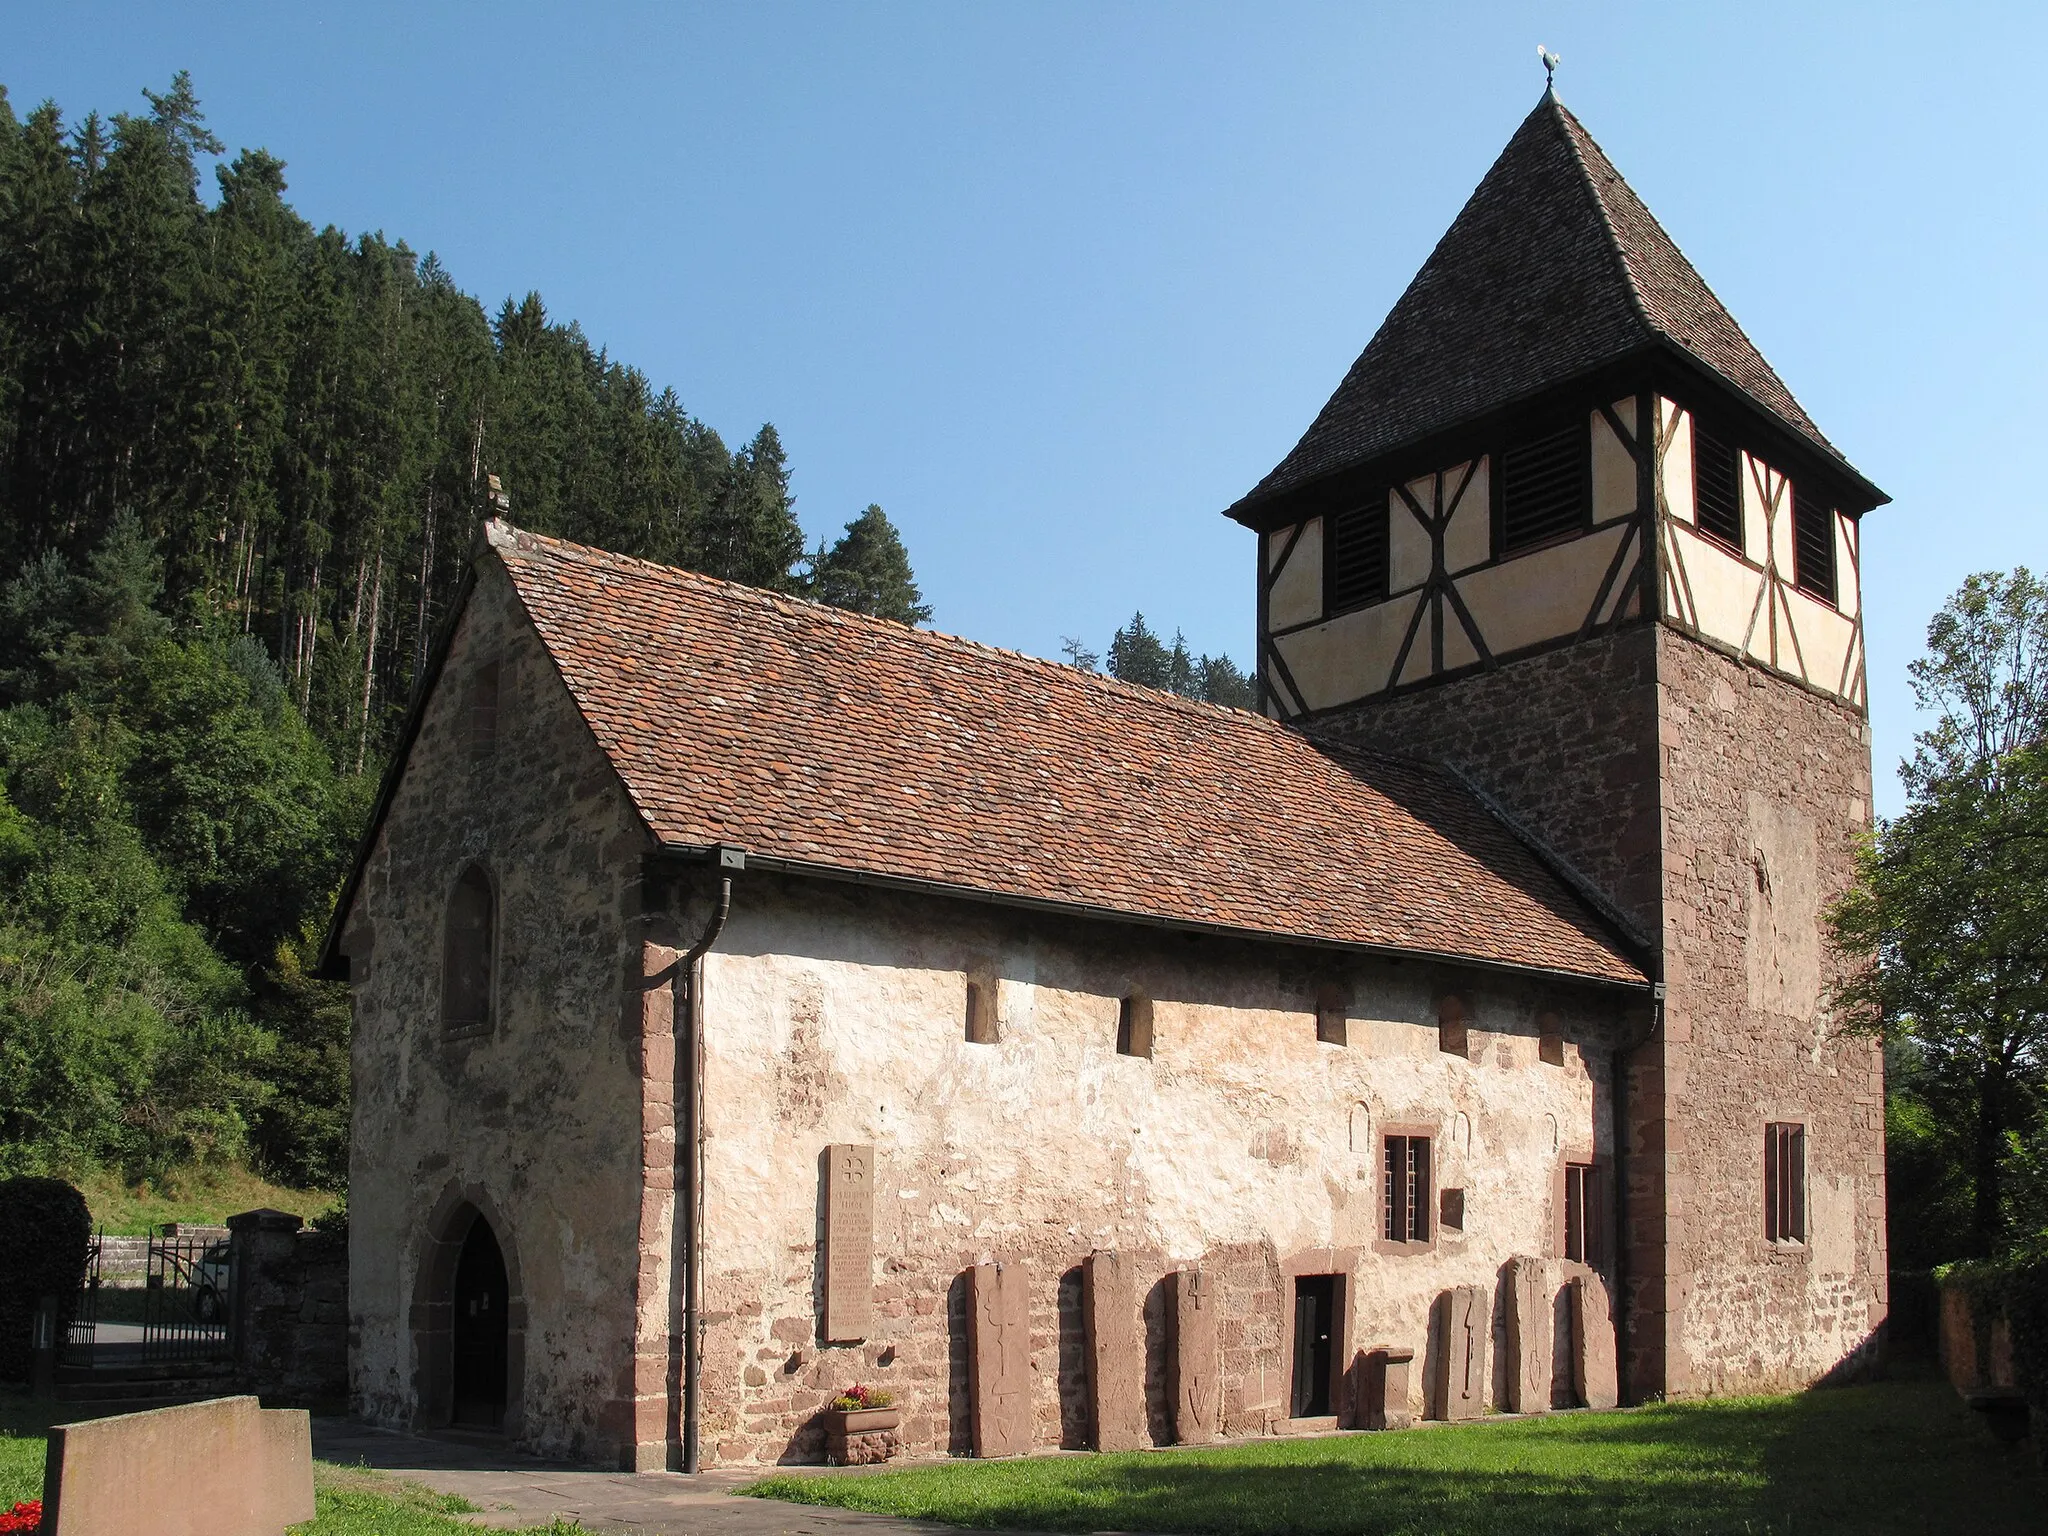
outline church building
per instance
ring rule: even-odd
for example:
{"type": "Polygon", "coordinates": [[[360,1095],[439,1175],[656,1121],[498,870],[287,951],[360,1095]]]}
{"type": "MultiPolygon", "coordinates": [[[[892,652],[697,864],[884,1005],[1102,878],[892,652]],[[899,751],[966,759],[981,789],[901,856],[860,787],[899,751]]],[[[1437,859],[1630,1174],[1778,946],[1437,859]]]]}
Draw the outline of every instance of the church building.
{"type": "Polygon", "coordinates": [[[354,1403],[373,1423],[494,1429],[521,1448],[637,1469],[1161,1444],[1806,1385],[1855,1373],[1876,1351],[1886,1310],[1881,1053],[1834,1030],[1822,911],[1847,882],[1872,795],[1858,567],[1860,517],[1886,498],[1831,445],[1574,117],[1546,93],[1295,448],[1227,514],[1256,533],[1258,713],[1196,703],[1051,663],[490,523],[385,783],[327,947],[355,1003],[350,1299],[354,1403]],[[893,1394],[892,1412],[850,1440],[825,1410],[855,1383],[893,1394]]]}

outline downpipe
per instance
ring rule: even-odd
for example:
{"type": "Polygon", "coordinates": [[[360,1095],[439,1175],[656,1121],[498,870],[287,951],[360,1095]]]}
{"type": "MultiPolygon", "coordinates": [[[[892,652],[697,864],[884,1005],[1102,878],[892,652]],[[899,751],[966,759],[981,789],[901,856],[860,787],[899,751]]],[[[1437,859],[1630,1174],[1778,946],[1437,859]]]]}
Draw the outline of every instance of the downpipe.
{"type": "MultiPolygon", "coordinates": [[[[683,1189],[682,1214],[685,1232],[684,1381],[682,1471],[693,1474],[700,1470],[702,1319],[703,1188],[705,1167],[704,1018],[702,962],[719,937],[730,914],[733,884],[731,874],[722,875],[716,906],[702,934],[676,964],[672,984],[672,1006],[685,1023],[685,1042],[677,1063],[688,1071],[687,1092],[679,1097],[683,1116],[677,1147],[683,1189]]],[[[720,863],[723,868],[743,868],[743,854],[721,849],[720,863]]]]}

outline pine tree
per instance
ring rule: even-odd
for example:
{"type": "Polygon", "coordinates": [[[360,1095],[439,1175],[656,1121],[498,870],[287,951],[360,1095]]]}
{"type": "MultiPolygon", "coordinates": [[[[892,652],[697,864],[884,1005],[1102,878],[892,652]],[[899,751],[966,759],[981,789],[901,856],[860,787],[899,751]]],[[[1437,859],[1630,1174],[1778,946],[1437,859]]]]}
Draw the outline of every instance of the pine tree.
{"type": "Polygon", "coordinates": [[[805,581],[806,594],[826,604],[916,625],[930,621],[931,608],[922,602],[906,550],[896,529],[878,504],[870,504],[858,517],[847,524],[841,538],[828,548],[821,541],[805,581]]]}
{"type": "Polygon", "coordinates": [[[1128,626],[1118,630],[1113,637],[1107,651],[1107,668],[1111,676],[1126,682],[1157,689],[1167,689],[1172,679],[1172,654],[1147,625],[1142,612],[1137,612],[1128,626]]]}
{"type": "Polygon", "coordinates": [[[804,555],[803,535],[795,517],[783,449],[773,424],[765,424],[747,446],[736,455],[701,522],[692,563],[696,568],[726,579],[775,590],[793,591],[797,584],[791,570],[804,555]]]}

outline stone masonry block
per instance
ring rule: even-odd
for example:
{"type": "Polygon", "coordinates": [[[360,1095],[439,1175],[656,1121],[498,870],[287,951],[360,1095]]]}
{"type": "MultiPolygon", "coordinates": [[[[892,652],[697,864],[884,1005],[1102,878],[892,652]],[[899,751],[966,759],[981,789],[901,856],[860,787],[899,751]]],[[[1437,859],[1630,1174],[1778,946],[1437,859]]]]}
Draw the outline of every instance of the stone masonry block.
{"type": "Polygon", "coordinates": [[[1134,1450],[1146,1444],[1146,1415],[1143,1385],[1146,1352],[1138,1330],[1135,1279],[1130,1258],[1111,1251],[1095,1251],[1085,1260],[1083,1287],[1084,1330],[1088,1349],[1088,1386],[1092,1445],[1099,1451],[1134,1450]]]}

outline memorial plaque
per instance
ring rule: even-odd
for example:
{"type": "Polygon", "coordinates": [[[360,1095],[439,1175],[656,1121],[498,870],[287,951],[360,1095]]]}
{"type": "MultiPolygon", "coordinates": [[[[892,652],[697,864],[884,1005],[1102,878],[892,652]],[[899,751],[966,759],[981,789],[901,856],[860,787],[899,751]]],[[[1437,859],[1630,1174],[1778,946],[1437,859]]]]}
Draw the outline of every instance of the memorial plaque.
{"type": "Polygon", "coordinates": [[[1028,1271],[1021,1262],[976,1265],[969,1273],[969,1351],[971,1374],[973,1451],[978,1458],[1027,1454],[1031,1447],[1032,1431],[1028,1271]]]}
{"type": "Polygon", "coordinates": [[[1508,1272],[1507,1348],[1510,1356],[1507,1376],[1508,1410],[1525,1414],[1546,1413],[1551,1405],[1553,1312],[1545,1262],[1528,1255],[1511,1259],[1508,1272]]]}
{"type": "Polygon", "coordinates": [[[1093,1447],[1100,1452],[1141,1449],[1147,1442],[1143,1378],[1146,1354],[1137,1326],[1134,1274],[1130,1259],[1112,1251],[1096,1251],[1085,1260],[1083,1284],[1083,1320],[1088,1352],[1088,1389],[1093,1447]]]}
{"type": "Polygon", "coordinates": [[[1217,1307],[1211,1278],[1195,1270],[1181,1270],[1171,1274],[1174,1342],[1171,1358],[1170,1390],[1177,1444],[1207,1444],[1215,1438],[1217,1427],[1218,1392],[1217,1307]]]}
{"type": "Polygon", "coordinates": [[[1485,1292],[1477,1287],[1463,1286],[1441,1293],[1436,1306],[1440,1344],[1436,1358],[1434,1408],[1438,1417],[1449,1420],[1475,1419],[1484,1416],[1488,1389],[1488,1347],[1492,1315],[1485,1292]]]}
{"type": "Polygon", "coordinates": [[[1606,1410],[1618,1406],[1616,1339],[1606,1284],[1597,1273],[1585,1272],[1574,1276],[1570,1286],[1574,1392],[1582,1406],[1606,1410]]]}
{"type": "Polygon", "coordinates": [[[828,1342],[854,1342],[866,1339],[872,1327],[873,1279],[873,1146],[864,1144],[832,1144],[826,1150],[824,1297],[821,1337],[828,1342]]]}

